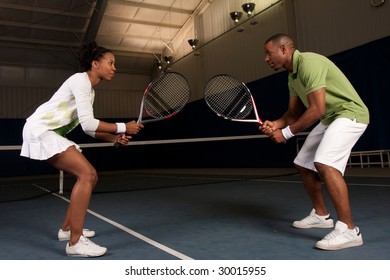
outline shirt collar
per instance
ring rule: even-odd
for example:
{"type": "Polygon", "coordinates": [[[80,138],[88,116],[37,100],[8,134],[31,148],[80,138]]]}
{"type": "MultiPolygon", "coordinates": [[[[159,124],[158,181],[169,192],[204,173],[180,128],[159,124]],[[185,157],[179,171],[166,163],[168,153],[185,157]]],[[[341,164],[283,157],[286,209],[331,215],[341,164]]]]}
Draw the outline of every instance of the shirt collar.
{"type": "Polygon", "coordinates": [[[293,71],[290,73],[291,77],[295,79],[297,76],[297,74],[299,66],[299,58],[301,54],[298,50],[295,50],[293,54],[292,64],[293,68],[293,71]]]}

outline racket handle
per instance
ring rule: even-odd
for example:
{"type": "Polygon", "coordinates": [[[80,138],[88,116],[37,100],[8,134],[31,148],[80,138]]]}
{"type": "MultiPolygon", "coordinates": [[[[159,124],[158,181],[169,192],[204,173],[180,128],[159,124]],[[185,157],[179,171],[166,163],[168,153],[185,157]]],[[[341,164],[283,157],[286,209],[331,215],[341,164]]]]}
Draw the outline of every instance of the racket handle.
{"type": "Polygon", "coordinates": [[[121,145],[120,146],[119,142],[115,142],[114,146],[115,148],[119,148],[121,145]]]}

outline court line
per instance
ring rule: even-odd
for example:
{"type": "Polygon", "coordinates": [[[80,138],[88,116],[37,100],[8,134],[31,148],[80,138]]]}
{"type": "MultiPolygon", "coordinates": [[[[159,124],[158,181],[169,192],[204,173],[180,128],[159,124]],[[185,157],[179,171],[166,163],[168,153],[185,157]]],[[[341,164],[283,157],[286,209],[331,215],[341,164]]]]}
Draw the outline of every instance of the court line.
{"type": "Polygon", "coordinates": [[[124,231],[145,242],[149,244],[178,258],[182,260],[192,260],[194,259],[168,247],[149,238],[130,229],[118,223],[99,214],[89,209],[86,211],[91,214],[98,218],[99,218],[116,227],[124,231]]]}
{"type": "MultiPolygon", "coordinates": [[[[114,221],[95,212],[87,208],[87,212],[92,215],[118,228],[124,231],[145,242],[161,250],[182,260],[194,260],[194,259],[164,245],[147,237],[128,228],[114,221]]],[[[51,193],[53,195],[69,203],[71,201],[70,200],[60,195],[55,193],[51,193]]],[[[51,192],[50,191],[38,185],[34,184],[33,183],[34,186],[46,191],[50,193],[51,192]]]]}

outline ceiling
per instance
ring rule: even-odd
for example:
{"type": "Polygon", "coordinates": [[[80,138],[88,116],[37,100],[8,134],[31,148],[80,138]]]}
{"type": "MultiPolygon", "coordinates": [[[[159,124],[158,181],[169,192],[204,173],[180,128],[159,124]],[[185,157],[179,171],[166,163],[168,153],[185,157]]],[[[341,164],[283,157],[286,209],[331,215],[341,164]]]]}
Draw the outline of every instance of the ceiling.
{"type": "Polygon", "coordinates": [[[114,51],[117,57],[118,72],[124,72],[145,74],[152,73],[157,61],[165,53],[174,51],[174,45],[177,38],[186,34],[193,28],[193,19],[207,8],[211,0],[0,0],[0,46],[12,51],[13,55],[0,55],[0,63],[12,65],[19,64],[30,65],[40,65],[39,59],[47,64],[74,65],[72,59],[83,42],[96,41],[101,45],[114,51]]]}

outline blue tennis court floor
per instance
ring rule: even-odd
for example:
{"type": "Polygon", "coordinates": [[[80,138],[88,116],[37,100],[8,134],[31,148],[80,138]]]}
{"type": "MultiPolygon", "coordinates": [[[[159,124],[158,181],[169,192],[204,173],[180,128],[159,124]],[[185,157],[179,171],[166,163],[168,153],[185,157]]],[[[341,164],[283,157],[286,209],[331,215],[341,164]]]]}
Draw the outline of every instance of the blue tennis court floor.
{"type": "MultiPolygon", "coordinates": [[[[239,180],[182,187],[154,189],[140,191],[94,194],[91,201],[85,227],[95,230],[97,234],[93,239],[97,244],[108,247],[108,254],[98,259],[107,260],[174,260],[183,259],[208,260],[390,260],[390,225],[388,221],[390,210],[390,179],[385,170],[379,170],[380,174],[366,175],[353,167],[355,174],[345,176],[349,184],[351,204],[355,223],[362,231],[364,243],[361,247],[336,251],[323,251],[314,248],[314,243],[328,233],[330,229],[296,229],[291,226],[292,221],[306,216],[311,211],[309,200],[299,179],[298,175],[276,176],[260,179],[239,180]]],[[[64,254],[65,243],[57,241],[57,233],[67,206],[67,197],[53,194],[33,199],[0,203],[0,215],[3,226],[0,235],[1,248],[0,260],[61,260],[70,259],[64,254]]],[[[329,209],[334,217],[334,210],[328,200],[329,209]]]]}

